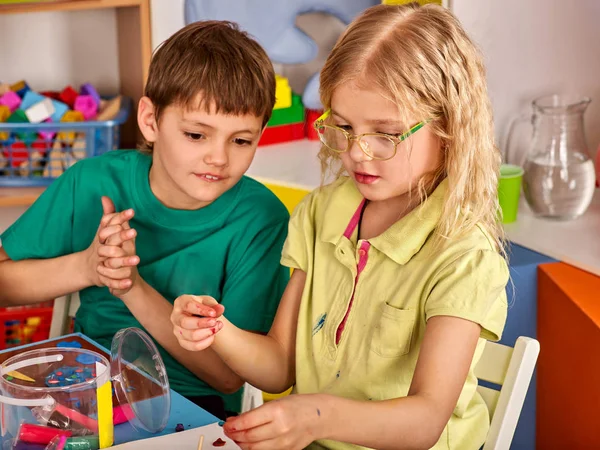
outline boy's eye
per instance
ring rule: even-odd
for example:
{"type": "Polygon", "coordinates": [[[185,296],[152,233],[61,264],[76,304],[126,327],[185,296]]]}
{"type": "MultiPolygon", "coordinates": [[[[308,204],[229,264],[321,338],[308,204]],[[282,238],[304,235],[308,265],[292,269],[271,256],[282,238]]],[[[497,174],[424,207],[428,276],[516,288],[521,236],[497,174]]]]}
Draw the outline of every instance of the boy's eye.
{"type": "Polygon", "coordinates": [[[252,141],[246,139],[240,138],[236,138],[232,141],[237,145],[242,146],[248,146],[252,144],[252,141]]]}
{"type": "Polygon", "coordinates": [[[189,139],[195,141],[197,141],[205,138],[205,136],[203,134],[197,133],[184,132],[184,135],[189,139]]]}

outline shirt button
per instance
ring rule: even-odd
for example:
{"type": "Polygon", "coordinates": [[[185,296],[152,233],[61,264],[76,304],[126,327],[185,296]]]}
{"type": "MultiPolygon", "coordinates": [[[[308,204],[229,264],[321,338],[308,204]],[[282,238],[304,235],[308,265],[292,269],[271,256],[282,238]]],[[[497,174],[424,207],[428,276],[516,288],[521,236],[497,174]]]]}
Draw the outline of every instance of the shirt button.
{"type": "Polygon", "coordinates": [[[362,257],[363,256],[365,256],[366,252],[364,249],[360,249],[359,251],[359,255],[362,257]]]}

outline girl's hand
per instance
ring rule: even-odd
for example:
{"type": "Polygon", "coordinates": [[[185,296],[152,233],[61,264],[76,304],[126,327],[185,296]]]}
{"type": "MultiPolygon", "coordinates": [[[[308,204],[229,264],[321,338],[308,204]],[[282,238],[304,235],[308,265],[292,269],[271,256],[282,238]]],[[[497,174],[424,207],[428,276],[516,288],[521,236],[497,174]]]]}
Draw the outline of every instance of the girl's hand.
{"type": "Polygon", "coordinates": [[[216,333],[222,329],[223,323],[217,319],[224,313],[224,307],[217,302],[214,298],[207,296],[184,295],[177,298],[174,303],[174,308],[171,317],[171,321],[174,326],[174,333],[183,348],[190,351],[198,351],[203,350],[212,344],[216,333]]]}
{"type": "Polygon", "coordinates": [[[321,410],[319,404],[325,401],[321,395],[291,395],[281,399],[269,402],[258,408],[236,417],[228,418],[224,426],[224,434],[235,442],[244,450],[279,450],[283,449],[296,450],[304,449],[312,442],[321,438],[325,418],[321,416],[321,410]]]}

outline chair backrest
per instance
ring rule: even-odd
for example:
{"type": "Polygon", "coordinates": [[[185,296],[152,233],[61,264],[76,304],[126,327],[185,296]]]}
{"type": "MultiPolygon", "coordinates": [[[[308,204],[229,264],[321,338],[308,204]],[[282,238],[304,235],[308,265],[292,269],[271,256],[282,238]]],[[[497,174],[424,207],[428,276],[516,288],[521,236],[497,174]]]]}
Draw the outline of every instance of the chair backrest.
{"type": "Polygon", "coordinates": [[[51,338],[55,338],[68,333],[70,327],[71,321],[75,316],[76,312],[80,305],[79,294],[78,292],[58,298],[54,302],[53,313],[49,336],[51,338]]]}
{"type": "Polygon", "coordinates": [[[519,337],[513,348],[497,343],[487,342],[482,356],[475,369],[475,373],[478,379],[501,386],[500,391],[479,385],[478,390],[489,408],[491,419],[490,429],[483,450],[508,450],[511,444],[524,401],[535,367],[540,349],[539,341],[526,337],[519,337]]]}

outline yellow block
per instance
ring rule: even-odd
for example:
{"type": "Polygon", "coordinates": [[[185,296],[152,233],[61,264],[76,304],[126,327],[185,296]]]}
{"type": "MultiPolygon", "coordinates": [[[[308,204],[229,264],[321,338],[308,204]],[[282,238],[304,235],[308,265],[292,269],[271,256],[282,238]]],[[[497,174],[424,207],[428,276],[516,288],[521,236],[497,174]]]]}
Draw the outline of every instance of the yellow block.
{"type": "Polygon", "coordinates": [[[10,88],[12,91],[17,92],[26,87],[26,84],[24,80],[21,80],[11,85],[10,88]]]}
{"type": "MultiPolygon", "coordinates": [[[[9,107],[5,105],[0,105],[0,122],[4,122],[7,120],[11,113],[9,107]]],[[[8,132],[0,132],[0,140],[6,140],[10,137],[8,132]]]]}
{"type": "Polygon", "coordinates": [[[283,203],[291,214],[295,208],[310,191],[310,190],[299,187],[295,187],[287,185],[275,183],[276,182],[264,182],[263,184],[273,192],[283,203]]]}
{"type": "Polygon", "coordinates": [[[279,109],[288,108],[292,106],[292,92],[288,79],[280,75],[276,75],[276,101],[273,109],[279,109]]]}
{"type": "MultiPolygon", "coordinates": [[[[84,116],[80,111],[70,110],[65,113],[61,119],[61,121],[66,123],[71,122],[80,122],[84,121],[84,116]]],[[[69,145],[73,144],[75,140],[75,131],[62,131],[57,134],[57,139],[64,142],[69,145]]]]}

